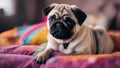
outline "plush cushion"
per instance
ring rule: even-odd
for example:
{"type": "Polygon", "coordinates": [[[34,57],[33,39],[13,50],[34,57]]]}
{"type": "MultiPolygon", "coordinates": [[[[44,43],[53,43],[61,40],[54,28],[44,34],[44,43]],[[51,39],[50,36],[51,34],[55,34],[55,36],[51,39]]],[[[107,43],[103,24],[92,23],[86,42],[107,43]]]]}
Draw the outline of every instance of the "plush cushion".
{"type": "Polygon", "coordinates": [[[116,31],[110,30],[112,31],[108,31],[108,32],[114,43],[115,47],[115,51],[120,51],[120,31],[116,31]]]}
{"type": "Polygon", "coordinates": [[[32,44],[41,45],[39,44],[43,43],[47,42],[47,34],[48,30],[47,32],[46,22],[46,18],[41,22],[39,23],[34,25],[28,30],[20,37],[20,43],[24,45],[27,44],[32,44]]]}

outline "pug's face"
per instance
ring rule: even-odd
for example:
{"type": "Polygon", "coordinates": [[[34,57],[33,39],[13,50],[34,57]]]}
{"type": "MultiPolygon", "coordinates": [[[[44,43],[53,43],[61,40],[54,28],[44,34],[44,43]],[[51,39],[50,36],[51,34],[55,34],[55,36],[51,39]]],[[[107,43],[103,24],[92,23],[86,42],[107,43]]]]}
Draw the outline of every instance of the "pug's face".
{"type": "Polygon", "coordinates": [[[49,31],[51,35],[57,39],[68,39],[72,37],[76,31],[75,29],[78,27],[75,25],[79,24],[79,26],[82,25],[82,24],[86,17],[86,14],[76,7],[76,6],[64,4],[51,4],[51,5],[45,8],[44,10],[44,14],[48,16],[47,25],[49,31]]]}

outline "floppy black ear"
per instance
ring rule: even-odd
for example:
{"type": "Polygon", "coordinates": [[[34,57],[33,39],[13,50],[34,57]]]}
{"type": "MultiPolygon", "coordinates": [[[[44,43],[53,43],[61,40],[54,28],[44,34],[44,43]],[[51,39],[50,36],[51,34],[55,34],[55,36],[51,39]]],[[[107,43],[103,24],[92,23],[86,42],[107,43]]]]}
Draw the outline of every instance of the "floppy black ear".
{"type": "Polygon", "coordinates": [[[50,11],[54,8],[56,4],[52,4],[48,6],[43,9],[43,15],[46,16],[48,15],[50,11]]]}
{"type": "Polygon", "coordinates": [[[78,21],[79,25],[81,25],[85,20],[87,16],[84,12],[77,7],[71,7],[71,9],[78,21]]]}

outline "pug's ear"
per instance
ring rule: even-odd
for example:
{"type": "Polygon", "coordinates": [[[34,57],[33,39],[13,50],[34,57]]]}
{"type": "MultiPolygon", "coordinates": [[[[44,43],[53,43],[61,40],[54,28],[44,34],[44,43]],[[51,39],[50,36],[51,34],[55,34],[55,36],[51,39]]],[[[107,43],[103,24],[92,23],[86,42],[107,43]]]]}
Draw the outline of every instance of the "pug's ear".
{"type": "Polygon", "coordinates": [[[54,3],[50,5],[49,5],[43,9],[43,15],[46,16],[47,16],[52,9],[58,4],[54,3]]]}
{"type": "Polygon", "coordinates": [[[73,6],[72,4],[71,9],[78,21],[79,25],[81,25],[85,20],[87,16],[84,12],[74,5],[73,6]]]}

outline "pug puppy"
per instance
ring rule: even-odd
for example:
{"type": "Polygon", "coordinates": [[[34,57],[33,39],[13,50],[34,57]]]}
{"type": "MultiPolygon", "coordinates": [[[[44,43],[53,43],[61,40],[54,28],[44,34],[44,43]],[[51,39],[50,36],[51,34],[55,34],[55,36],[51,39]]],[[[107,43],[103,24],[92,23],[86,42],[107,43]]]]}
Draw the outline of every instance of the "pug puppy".
{"type": "Polygon", "coordinates": [[[105,30],[105,29],[99,26],[93,27],[95,28],[88,26],[90,25],[85,24],[84,22],[87,16],[85,13],[76,6],[75,5],[59,4],[54,3],[46,7],[43,11],[44,15],[48,17],[47,23],[48,31],[48,44],[43,52],[38,53],[35,57],[35,61],[38,63],[45,63],[46,61],[50,56],[53,51],[58,51],[67,54],[71,55],[76,54],[80,55],[83,54],[98,54],[111,53],[114,47],[113,43],[111,39],[105,30]]]}

